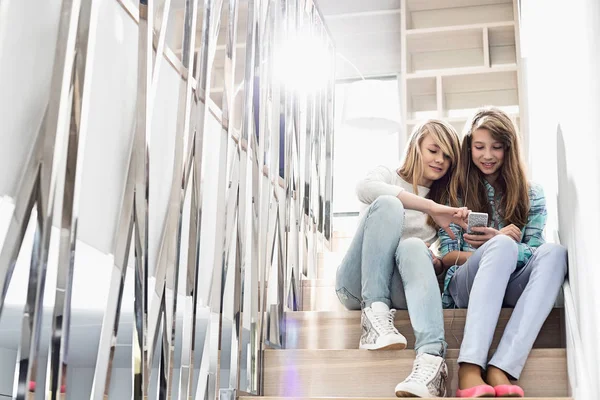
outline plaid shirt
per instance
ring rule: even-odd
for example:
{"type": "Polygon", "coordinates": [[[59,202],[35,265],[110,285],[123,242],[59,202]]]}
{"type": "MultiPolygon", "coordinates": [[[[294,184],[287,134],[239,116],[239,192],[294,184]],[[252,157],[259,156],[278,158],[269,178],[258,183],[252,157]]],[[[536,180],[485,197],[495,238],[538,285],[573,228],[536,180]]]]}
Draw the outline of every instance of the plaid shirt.
{"type": "MultiPolygon", "coordinates": [[[[536,248],[545,243],[543,232],[547,218],[546,202],[543,190],[541,186],[534,184],[530,184],[528,193],[530,202],[530,207],[527,224],[522,230],[522,237],[521,241],[518,245],[518,253],[517,270],[524,267],[534,252],[536,248]]],[[[463,240],[463,233],[461,228],[451,223],[451,229],[462,245],[459,247],[457,240],[452,240],[443,229],[438,230],[440,258],[453,251],[474,252],[476,249],[472,247],[463,240]]],[[[506,226],[506,223],[500,219],[498,208],[501,199],[496,195],[493,187],[486,181],[484,181],[492,211],[491,220],[491,226],[496,229],[499,230],[506,226]]],[[[443,308],[454,308],[455,306],[453,299],[450,294],[448,289],[450,281],[459,265],[452,265],[447,272],[444,283],[444,290],[442,296],[443,308]]]]}

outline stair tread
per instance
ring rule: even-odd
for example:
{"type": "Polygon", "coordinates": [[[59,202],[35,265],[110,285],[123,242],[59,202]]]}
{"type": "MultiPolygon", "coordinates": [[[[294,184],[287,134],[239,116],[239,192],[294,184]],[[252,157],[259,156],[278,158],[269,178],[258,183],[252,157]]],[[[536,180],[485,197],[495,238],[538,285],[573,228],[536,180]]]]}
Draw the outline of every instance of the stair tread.
{"type": "MultiPolygon", "coordinates": [[[[398,400],[397,397],[326,397],[302,397],[292,396],[288,397],[272,396],[239,396],[240,400],[254,400],[258,399],[273,400],[293,400],[291,399],[300,400],[398,400]]],[[[573,400],[573,397],[521,397],[520,400],[573,400]]],[[[444,397],[445,399],[454,400],[463,399],[462,397],[444,397]]],[[[426,400],[431,399],[439,399],[439,397],[422,397],[420,398],[426,400]]]]}
{"type": "MultiPolygon", "coordinates": [[[[295,396],[291,397],[269,396],[240,396],[239,399],[242,400],[254,400],[258,399],[273,400],[290,400],[294,399],[299,400],[397,400],[397,397],[313,397],[297,397],[295,396]]],[[[523,400],[573,400],[573,397],[525,397],[519,399],[523,400]]],[[[445,397],[446,399],[453,400],[463,399],[462,398],[450,397],[445,397]]],[[[432,399],[440,399],[436,397],[437,398],[421,398],[425,400],[432,399]]]]}
{"type": "MultiPolygon", "coordinates": [[[[360,321],[361,310],[352,310],[330,311],[286,311],[286,318],[301,321],[305,321],[319,319],[328,319],[333,317],[346,319],[360,321]]],[[[454,317],[458,317],[462,318],[466,317],[468,309],[464,308],[458,308],[454,309],[444,309],[443,311],[445,319],[454,317]]],[[[409,314],[408,310],[396,310],[395,320],[409,319],[409,314]]],[[[513,308],[501,308],[500,318],[508,317],[513,313],[513,308]]],[[[560,312],[561,308],[553,308],[551,314],[560,312]]]]}
{"type": "MultiPolygon", "coordinates": [[[[292,328],[287,329],[287,348],[302,349],[357,349],[361,332],[360,319],[361,311],[343,311],[308,311],[286,312],[287,325],[292,328]]],[[[535,348],[564,348],[563,309],[555,308],[550,312],[534,345],[535,348]]],[[[467,312],[467,309],[455,309],[453,310],[444,310],[444,315],[446,339],[449,348],[459,348],[462,340],[467,312]]],[[[395,317],[395,325],[398,329],[407,339],[409,348],[414,348],[415,336],[411,325],[408,310],[397,310],[395,317]]],[[[503,308],[500,314],[493,341],[492,348],[496,348],[513,310],[509,308],[503,308]]]]}
{"type": "MultiPolygon", "coordinates": [[[[413,360],[415,357],[415,351],[410,349],[400,350],[384,350],[372,351],[357,349],[266,349],[265,352],[270,354],[277,353],[289,353],[285,356],[291,356],[291,353],[299,354],[307,354],[318,355],[324,357],[339,357],[343,358],[350,354],[354,357],[359,358],[385,360],[390,359],[409,359],[413,360]]],[[[531,349],[530,358],[566,357],[566,349],[560,348],[555,349],[542,348],[538,349],[531,349]]],[[[446,359],[458,359],[459,349],[447,349],[446,359]]]]}
{"type": "MultiPolygon", "coordinates": [[[[331,396],[350,397],[389,397],[395,385],[407,376],[412,369],[415,352],[411,350],[369,351],[355,349],[337,350],[303,350],[285,349],[285,350],[265,350],[265,372],[264,393],[269,396],[288,395],[302,397],[327,397],[331,396]],[[376,385],[365,385],[376,380],[376,385]]],[[[566,349],[532,349],[519,383],[529,396],[538,397],[567,396],[568,392],[566,358],[566,349]]],[[[448,384],[449,393],[455,393],[457,382],[457,365],[458,349],[449,349],[446,359],[450,378],[448,384]]]]}

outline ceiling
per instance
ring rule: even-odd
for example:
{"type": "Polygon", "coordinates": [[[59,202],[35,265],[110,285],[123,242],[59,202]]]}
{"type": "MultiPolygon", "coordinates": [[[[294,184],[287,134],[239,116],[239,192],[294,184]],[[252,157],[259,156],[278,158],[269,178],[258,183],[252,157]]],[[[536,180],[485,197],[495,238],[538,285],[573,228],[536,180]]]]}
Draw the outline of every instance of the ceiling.
{"type": "MultiPolygon", "coordinates": [[[[336,79],[353,79],[362,76],[375,76],[394,75],[400,72],[400,0],[345,0],[321,0],[316,2],[324,17],[336,47],[337,55],[335,62],[336,66],[336,79]]],[[[172,0],[169,26],[168,41],[177,54],[181,53],[182,27],[184,0],[172,0]]],[[[240,2],[237,38],[238,78],[243,70],[244,52],[246,29],[247,1],[240,2]]],[[[223,66],[226,26],[222,23],[218,41],[218,51],[215,62],[216,68],[212,87],[220,88],[219,80],[223,78],[217,70],[223,66]]],[[[199,29],[196,38],[196,49],[200,49],[200,39],[201,29],[199,29]]],[[[226,7],[223,8],[222,21],[226,21],[226,7]]],[[[202,12],[200,10],[198,24],[201,25],[202,12]]]]}
{"type": "Polygon", "coordinates": [[[318,2],[327,24],[335,42],[337,51],[336,66],[336,79],[359,78],[359,72],[365,76],[395,75],[400,72],[400,0],[372,0],[368,1],[358,0],[339,1],[335,0],[323,0],[318,2]]]}

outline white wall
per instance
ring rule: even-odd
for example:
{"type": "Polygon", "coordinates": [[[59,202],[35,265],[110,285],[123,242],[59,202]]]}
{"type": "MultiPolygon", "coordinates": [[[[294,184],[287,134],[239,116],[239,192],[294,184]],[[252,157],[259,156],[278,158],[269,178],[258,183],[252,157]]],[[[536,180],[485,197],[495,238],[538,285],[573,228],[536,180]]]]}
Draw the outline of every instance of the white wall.
{"type": "Polygon", "coordinates": [[[598,267],[597,247],[600,242],[600,156],[600,136],[598,132],[600,121],[600,49],[598,42],[600,35],[600,3],[596,0],[580,0],[567,2],[556,0],[522,1],[522,51],[527,71],[526,78],[529,112],[530,154],[532,178],[544,185],[550,207],[556,207],[556,195],[560,186],[559,225],[561,240],[569,248],[569,272],[581,337],[578,349],[569,348],[570,356],[580,357],[584,368],[569,371],[576,400],[600,398],[600,370],[598,362],[600,351],[597,336],[600,331],[600,298],[597,294],[597,286],[600,281],[600,271],[598,267]]]}

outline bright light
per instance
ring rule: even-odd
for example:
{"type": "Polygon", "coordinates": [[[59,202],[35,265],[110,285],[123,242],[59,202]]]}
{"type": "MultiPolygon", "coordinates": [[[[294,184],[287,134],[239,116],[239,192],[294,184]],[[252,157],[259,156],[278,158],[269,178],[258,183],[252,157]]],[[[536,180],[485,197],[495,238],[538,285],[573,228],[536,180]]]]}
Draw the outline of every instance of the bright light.
{"type": "Polygon", "coordinates": [[[332,54],[327,51],[326,44],[311,36],[303,35],[298,35],[284,42],[280,50],[275,54],[274,67],[274,74],[275,78],[278,82],[289,86],[291,90],[307,93],[316,91],[325,88],[332,75],[332,54]]]}

